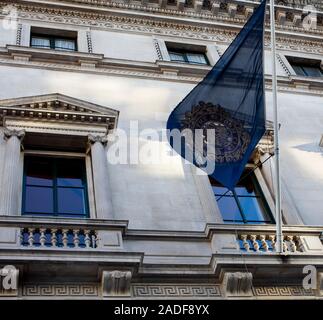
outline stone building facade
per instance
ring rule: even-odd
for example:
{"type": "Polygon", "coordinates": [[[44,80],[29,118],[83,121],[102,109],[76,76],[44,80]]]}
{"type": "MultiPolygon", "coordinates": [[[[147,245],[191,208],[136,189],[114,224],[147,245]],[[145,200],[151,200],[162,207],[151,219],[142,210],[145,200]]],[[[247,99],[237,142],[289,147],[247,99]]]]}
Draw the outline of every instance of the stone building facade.
{"type": "Polygon", "coordinates": [[[323,71],[323,8],[321,1],[299,0],[277,0],[276,14],[277,32],[277,55],[281,146],[282,186],[285,254],[279,256],[274,249],[275,240],[273,174],[273,152],[269,7],[266,27],[265,74],[268,129],[245,170],[253,170],[253,186],[241,186],[248,194],[257,218],[249,218],[242,198],[239,209],[242,217],[237,223],[230,223],[230,210],[219,205],[208,176],[198,174],[192,166],[184,164],[178,156],[170,156],[167,141],[149,138],[147,133],[136,138],[136,133],[146,129],[163,130],[170,112],[213,66],[237,34],[260,1],[228,0],[43,0],[0,0],[0,267],[14,266],[13,282],[18,284],[9,289],[2,282],[7,273],[1,272],[0,297],[4,299],[105,299],[130,298],[254,299],[269,298],[297,299],[322,298],[321,279],[323,272],[322,228],[323,224],[323,71]],[[114,163],[107,158],[117,128],[126,133],[126,162],[114,163]],[[133,148],[146,145],[155,147],[169,158],[165,163],[142,163],[133,148]],[[303,267],[314,265],[318,282],[315,288],[302,287],[303,267]],[[267,212],[268,219],[263,218],[262,209],[267,212]]]}

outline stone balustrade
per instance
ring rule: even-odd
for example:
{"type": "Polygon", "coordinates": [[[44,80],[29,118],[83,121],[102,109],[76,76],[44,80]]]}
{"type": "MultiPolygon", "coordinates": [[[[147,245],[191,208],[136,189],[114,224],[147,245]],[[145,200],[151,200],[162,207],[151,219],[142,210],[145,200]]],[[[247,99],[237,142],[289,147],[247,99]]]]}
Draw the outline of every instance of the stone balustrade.
{"type": "MultiPolygon", "coordinates": [[[[238,234],[237,240],[240,246],[240,251],[253,252],[275,252],[276,238],[276,234],[238,234]]],[[[304,243],[302,237],[297,235],[284,235],[284,239],[283,244],[284,252],[294,253],[299,252],[305,252],[304,243]]]]}
{"type": "Polygon", "coordinates": [[[29,227],[31,228],[21,228],[20,235],[21,244],[23,247],[56,248],[75,248],[94,249],[98,247],[98,239],[97,232],[92,230],[86,229],[76,229],[54,228],[49,228],[43,227],[35,228],[29,227]]]}

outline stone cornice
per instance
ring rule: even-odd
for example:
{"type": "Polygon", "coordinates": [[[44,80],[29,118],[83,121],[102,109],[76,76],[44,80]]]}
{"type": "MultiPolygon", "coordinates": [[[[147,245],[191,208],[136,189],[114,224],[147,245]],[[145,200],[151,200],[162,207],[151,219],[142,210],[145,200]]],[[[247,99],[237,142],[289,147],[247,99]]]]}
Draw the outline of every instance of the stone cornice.
{"type": "MultiPolygon", "coordinates": [[[[154,63],[124,60],[105,58],[101,55],[94,55],[90,53],[82,53],[82,58],[77,65],[74,61],[78,61],[77,54],[67,52],[61,56],[65,59],[59,62],[48,57],[55,55],[54,50],[42,49],[37,49],[28,47],[14,46],[7,46],[9,47],[0,49],[0,64],[4,65],[15,66],[30,68],[37,68],[70,72],[76,72],[96,74],[102,74],[126,77],[131,77],[165,81],[190,83],[195,84],[202,80],[211,67],[207,66],[199,66],[179,63],[168,61],[160,61],[158,60],[154,63]],[[92,67],[84,66],[82,61],[86,61],[92,59],[96,61],[92,67]],[[73,62],[70,61],[71,55],[73,62]],[[33,60],[29,60],[32,56],[33,60]]],[[[278,77],[279,91],[282,91],[323,96],[323,81],[320,79],[299,77],[286,74],[286,77],[278,77]]],[[[266,74],[266,89],[271,89],[271,77],[266,74]]],[[[64,111],[62,111],[62,118],[64,115],[64,111]]],[[[92,120],[91,124],[95,123],[92,120]]],[[[88,116],[94,116],[90,114],[88,116]]]]}
{"type": "MultiPolygon", "coordinates": [[[[190,14],[184,14],[183,17],[174,16],[163,11],[159,13],[141,11],[137,13],[132,10],[132,7],[127,8],[125,3],[105,3],[111,7],[107,8],[99,6],[81,6],[74,8],[62,2],[52,1],[46,5],[40,1],[35,5],[31,5],[37,1],[26,1],[26,0],[15,3],[19,11],[19,17],[21,18],[51,21],[50,16],[56,16],[53,21],[57,22],[87,25],[91,27],[109,28],[113,27],[106,22],[121,23],[121,30],[127,31],[152,32],[159,35],[164,29],[185,30],[189,32],[197,32],[201,34],[200,39],[216,41],[206,35],[215,34],[228,35],[232,40],[246,21],[244,17],[236,18],[208,15],[202,15],[190,18],[190,14]],[[136,28],[136,26],[146,26],[140,28],[136,28]],[[130,25],[125,28],[125,24],[130,25]],[[82,18],[82,21],[77,20],[82,18]],[[90,20],[86,22],[83,20],[90,20]],[[18,3],[23,2],[26,4],[18,3]]],[[[277,26],[277,36],[283,36],[287,38],[306,38],[315,41],[322,42],[323,30],[319,29],[315,30],[307,31],[297,26],[277,26]]],[[[0,1],[4,5],[12,5],[12,3],[0,1]]]]}

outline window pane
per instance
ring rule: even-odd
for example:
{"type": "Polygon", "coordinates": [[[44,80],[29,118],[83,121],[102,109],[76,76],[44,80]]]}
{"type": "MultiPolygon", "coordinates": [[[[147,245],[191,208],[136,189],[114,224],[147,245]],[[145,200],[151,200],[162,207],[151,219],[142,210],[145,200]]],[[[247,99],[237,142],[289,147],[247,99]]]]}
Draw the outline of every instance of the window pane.
{"type": "Polygon", "coordinates": [[[25,168],[26,174],[26,184],[28,185],[47,186],[52,186],[53,184],[53,176],[52,163],[50,159],[40,158],[27,158],[26,165],[25,163],[26,169],[25,168]]]}
{"type": "Polygon", "coordinates": [[[302,67],[298,65],[292,65],[292,66],[294,70],[297,75],[306,76],[306,75],[302,67]]]}
{"type": "Polygon", "coordinates": [[[307,75],[307,76],[314,77],[322,77],[323,75],[320,69],[318,68],[320,67],[314,67],[304,66],[303,68],[307,75]]]}
{"type": "Polygon", "coordinates": [[[61,214],[74,214],[85,215],[86,213],[85,200],[84,191],[83,189],[63,188],[59,188],[57,189],[58,201],[58,213],[61,214]]]}
{"type": "Polygon", "coordinates": [[[85,170],[82,160],[66,159],[62,160],[57,161],[57,186],[74,187],[83,187],[83,174],[85,170]]]}
{"type": "Polygon", "coordinates": [[[243,221],[239,209],[235,200],[233,197],[222,197],[217,203],[218,205],[223,218],[223,220],[236,221],[243,221]]]}
{"type": "Polygon", "coordinates": [[[176,61],[185,62],[185,60],[184,55],[180,53],[170,52],[169,53],[169,54],[171,61],[176,61]]]}
{"type": "Polygon", "coordinates": [[[32,47],[49,48],[50,48],[50,40],[45,38],[33,37],[32,38],[32,47]]]}
{"type": "Polygon", "coordinates": [[[56,50],[69,51],[75,51],[75,42],[74,40],[62,39],[55,39],[55,48],[56,50]]]}
{"type": "Polygon", "coordinates": [[[203,64],[207,64],[207,62],[204,54],[196,53],[187,53],[186,56],[189,63],[203,64]]]}
{"type": "Polygon", "coordinates": [[[246,220],[251,221],[264,221],[269,220],[269,218],[264,216],[265,209],[261,203],[261,199],[253,197],[239,197],[239,201],[246,219],[246,220]]]}
{"type": "Polygon", "coordinates": [[[25,212],[34,213],[44,213],[50,214],[54,213],[53,202],[53,190],[52,188],[44,187],[28,187],[27,185],[25,192],[25,212]]]}
{"type": "Polygon", "coordinates": [[[217,199],[223,195],[225,194],[227,196],[232,195],[232,192],[227,189],[227,188],[219,186],[212,186],[213,191],[216,197],[216,199],[217,199]]]}

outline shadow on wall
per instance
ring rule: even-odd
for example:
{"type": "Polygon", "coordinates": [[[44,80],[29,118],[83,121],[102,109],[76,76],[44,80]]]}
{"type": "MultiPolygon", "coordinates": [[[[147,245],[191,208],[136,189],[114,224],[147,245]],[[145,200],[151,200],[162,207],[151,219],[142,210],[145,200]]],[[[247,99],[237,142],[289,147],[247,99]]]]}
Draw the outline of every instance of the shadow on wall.
{"type": "Polygon", "coordinates": [[[319,153],[323,158],[323,147],[319,147],[321,146],[316,142],[314,143],[310,143],[298,145],[293,147],[294,149],[298,149],[298,150],[307,152],[312,153],[319,153]]]}

